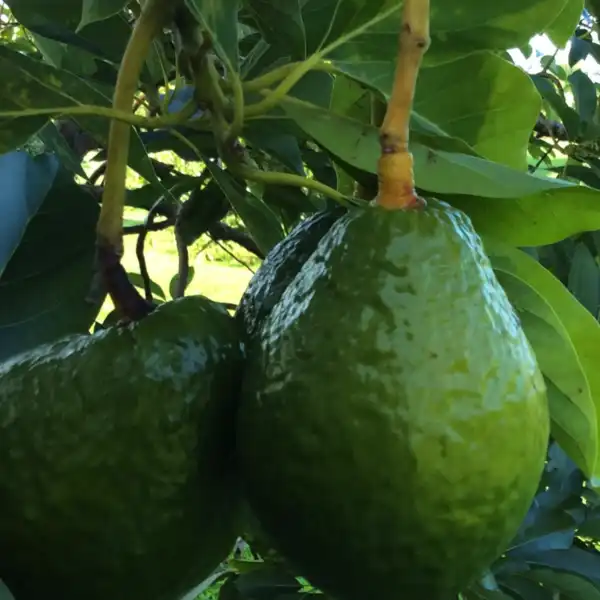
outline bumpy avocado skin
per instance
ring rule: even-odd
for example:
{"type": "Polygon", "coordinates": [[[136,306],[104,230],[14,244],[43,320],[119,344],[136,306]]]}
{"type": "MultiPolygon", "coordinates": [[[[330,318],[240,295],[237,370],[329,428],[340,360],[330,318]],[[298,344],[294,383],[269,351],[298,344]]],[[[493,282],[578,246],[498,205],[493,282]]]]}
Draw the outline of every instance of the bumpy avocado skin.
{"type": "Polygon", "coordinates": [[[236,312],[236,319],[240,325],[246,339],[250,341],[255,337],[262,324],[289,284],[315,249],[319,242],[339,217],[345,213],[346,209],[342,207],[320,211],[307,218],[294,228],[283,240],[273,247],[249,283],[241,299],[236,312]]]}
{"type": "Polygon", "coordinates": [[[136,325],[106,330],[91,336],[70,337],[25,353],[0,366],[0,576],[19,600],[47,597],[65,600],[176,599],[210,573],[225,558],[235,542],[240,496],[233,465],[234,405],[238,391],[241,350],[235,323],[224,309],[204,298],[191,296],[165,304],[136,325]]]}
{"type": "Polygon", "coordinates": [[[376,206],[351,211],[333,226],[284,293],[261,329],[255,353],[249,355],[238,418],[238,452],[249,502],[261,525],[280,550],[311,582],[339,600],[423,600],[452,599],[507,547],[531,503],[544,465],[549,431],[549,417],[544,383],[533,354],[508,299],[496,279],[468,217],[444,204],[433,202],[425,211],[387,211],[376,206]]]}

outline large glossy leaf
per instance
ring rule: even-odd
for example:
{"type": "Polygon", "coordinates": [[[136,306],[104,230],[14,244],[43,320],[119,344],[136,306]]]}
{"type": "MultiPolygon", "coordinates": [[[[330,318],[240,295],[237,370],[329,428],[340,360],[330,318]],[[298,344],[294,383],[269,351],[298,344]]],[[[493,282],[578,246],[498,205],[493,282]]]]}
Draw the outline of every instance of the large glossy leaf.
{"type": "MultiPolygon", "coordinates": [[[[245,0],[253,17],[267,41],[293,60],[302,60],[318,50],[335,45],[329,56],[355,72],[371,71],[373,76],[388,77],[393,64],[389,57],[396,55],[402,2],[398,0],[309,0],[299,3],[295,0],[245,0]]],[[[494,50],[517,46],[527,42],[531,36],[541,31],[557,17],[564,8],[565,0],[506,0],[501,3],[486,3],[475,0],[461,0],[450,5],[442,0],[433,0],[431,4],[431,23],[432,45],[426,56],[426,63],[443,62],[484,49],[494,50]]]]}
{"type": "Polygon", "coordinates": [[[82,17],[82,0],[60,0],[60,2],[49,2],[45,0],[6,0],[5,4],[10,8],[15,18],[25,27],[31,31],[43,37],[76,47],[103,59],[118,63],[121,58],[131,30],[126,20],[120,15],[116,15],[104,20],[94,22],[78,30],[82,17]]]}
{"type": "MultiPolygon", "coordinates": [[[[38,116],[6,119],[2,119],[1,111],[39,108],[43,109],[73,106],[81,104],[110,107],[112,103],[110,95],[99,90],[98,86],[67,71],[58,69],[4,47],[0,46],[0,74],[3,84],[0,88],[0,151],[10,150],[18,146],[47,122],[48,116],[38,116]]],[[[134,134],[129,154],[129,164],[151,183],[159,184],[151,162],[138,136],[134,134]]],[[[108,136],[109,119],[93,117],[76,117],[78,122],[101,142],[106,143],[108,136]]]]}
{"type": "MultiPolygon", "coordinates": [[[[411,148],[414,158],[414,172],[417,186],[425,191],[442,194],[467,194],[481,198],[518,198],[522,196],[553,189],[571,189],[575,187],[570,183],[533,176],[475,156],[439,150],[426,146],[421,142],[412,141],[411,148]]],[[[297,100],[287,99],[283,103],[286,113],[314,140],[343,161],[360,170],[376,174],[380,148],[377,128],[361,122],[297,100]]],[[[521,229],[526,225],[521,222],[521,229]]]]}
{"type": "Polygon", "coordinates": [[[238,11],[241,0],[221,0],[217,2],[213,0],[186,0],[187,5],[198,18],[204,30],[210,33],[212,44],[222,58],[231,69],[237,71],[239,59],[238,42],[238,11]]]}
{"type": "Polygon", "coordinates": [[[584,0],[567,0],[564,4],[563,9],[546,28],[546,32],[554,44],[558,47],[564,47],[567,43],[580,20],[585,3],[584,0]]]}
{"type": "Polygon", "coordinates": [[[598,415],[600,411],[600,372],[597,368],[597,350],[600,346],[600,326],[590,313],[584,308],[552,274],[524,252],[491,238],[485,237],[485,247],[499,280],[519,314],[526,334],[535,351],[542,370],[549,382],[549,397],[552,420],[556,426],[553,431],[562,447],[596,485],[600,484],[600,465],[598,459],[598,415]]]}
{"type": "Polygon", "coordinates": [[[99,295],[93,299],[88,297],[92,283],[95,249],[95,229],[99,208],[95,200],[79,186],[75,184],[70,173],[60,168],[49,191],[42,186],[28,197],[19,189],[34,190],[26,178],[34,176],[35,170],[21,170],[19,181],[13,181],[14,194],[1,196],[4,206],[14,206],[26,202],[30,218],[21,242],[13,254],[0,279],[0,360],[16,353],[67,334],[87,331],[93,322],[103,296],[99,295]]]}
{"type": "MultiPolygon", "coordinates": [[[[600,193],[596,190],[578,186],[569,186],[560,188],[541,190],[533,194],[525,194],[514,202],[507,205],[506,198],[479,198],[474,195],[449,196],[444,198],[450,203],[468,213],[479,233],[493,235],[507,243],[516,246],[542,246],[555,243],[580,232],[600,230],[600,193]]],[[[491,189],[499,189],[499,182],[490,180],[491,189]]]]}
{"type": "Polygon", "coordinates": [[[3,192],[0,196],[0,213],[2,217],[0,221],[0,278],[20,243],[27,227],[40,208],[53,184],[59,168],[59,162],[55,156],[48,154],[33,157],[24,151],[16,151],[0,155],[0,180],[3,192]]]}
{"type": "MultiPolygon", "coordinates": [[[[440,66],[422,70],[419,75],[414,106],[416,112],[432,121],[446,132],[466,141],[483,157],[521,170],[526,170],[528,144],[532,129],[541,108],[541,99],[529,76],[520,69],[492,53],[486,52],[471,55],[462,59],[440,66]],[[465,77],[464,73],[471,73],[473,77],[465,77]]],[[[390,88],[382,91],[392,93],[390,88]]]]}

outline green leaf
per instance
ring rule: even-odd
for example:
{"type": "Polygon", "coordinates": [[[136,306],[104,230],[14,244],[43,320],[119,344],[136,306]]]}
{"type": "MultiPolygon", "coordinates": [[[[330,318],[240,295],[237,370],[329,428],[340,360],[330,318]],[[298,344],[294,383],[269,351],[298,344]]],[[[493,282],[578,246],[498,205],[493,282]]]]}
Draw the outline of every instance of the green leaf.
{"type": "Polygon", "coordinates": [[[371,121],[371,110],[372,106],[371,93],[369,89],[355,80],[343,75],[339,75],[335,77],[330,107],[331,111],[342,116],[346,116],[361,122],[377,125],[371,121]]]}
{"type": "Polygon", "coordinates": [[[238,39],[238,11],[240,4],[240,0],[186,0],[186,4],[197,17],[205,30],[210,33],[213,45],[220,57],[228,64],[228,68],[237,71],[239,64],[238,39]]]}
{"type": "Polygon", "coordinates": [[[266,565],[261,569],[252,571],[231,577],[222,587],[220,591],[219,600],[278,600],[285,594],[300,591],[301,586],[295,577],[284,571],[266,565]]]}
{"type": "Polygon", "coordinates": [[[568,76],[568,80],[571,86],[575,102],[575,107],[580,118],[583,123],[592,123],[595,115],[597,102],[596,91],[595,85],[586,73],[580,70],[576,70],[568,76]]]}
{"type": "Polygon", "coordinates": [[[539,583],[525,579],[521,576],[515,575],[516,576],[502,577],[501,582],[501,586],[507,591],[515,595],[520,600],[554,600],[552,593],[541,587],[539,583]]]}
{"type": "MultiPolygon", "coordinates": [[[[547,189],[531,195],[526,195],[513,201],[505,198],[480,198],[465,195],[444,197],[446,201],[468,213],[479,233],[493,236],[515,246],[542,246],[560,241],[578,233],[600,229],[600,195],[598,191],[579,186],[570,186],[559,189],[547,189]]],[[[490,180],[491,191],[498,188],[498,183],[490,180]]]]}
{"type": "Polygon", "coordinates": [[[572,259],[571,269],[569,274],[568,285],[569,289],[577,299],[593,316],[597,317],[600,306],[600,269],[596,261],[588,248],[584,243],[580,242],[576,247],[575,253],[572,259]]]}
{"type": "MultiPolygon", "coordinates": [[[[483,157],[524,171],[527,166],[527,152],[530,135],[541,108],[541,99],[528,74],[494,54],[484,51],[444,65],[421,70],[418,80],[414,106],[416,112],[432,121],[446,132],[467,142],[483,157]],[[465,77],[465,73],[473,73],[474,77],[465,77]]],[[[389,95],[391,89],[383,91],[389,95]]]]}
{"type": "Polygon", "coordinates": [[[484,242],[486,251],[498,278],[513,305],[518,312],[525,332],[536,354],[541,369],[545,376],[552,384],[548,389],[552,421],[561,446],[595,484],[599,484],[600,468],[598,457],[598,417],[600,405],[600,372],[597,368],[597,350],[600,346],[600,325],[593,317],[550,272],[525,253],[493,238],[485,237],[484,242]],[[552,394],[554,389],[558,390],[569,402],[552,394]]]}
{"type": "MultiPolygon", "coordinates": [[[[145,296],[144,280],[140,273],[136,272],[129,271],[127,274],[130,281],[138,290],[142,296],[145,296]]],[[[150,282],[150,288],[154,297],[155,297],[162,301],[166,301],[166,296],[164,291],[158,283],[151,279],[150,282]]]]}
{"type": "MultiPolygon", "coordinates": [[[[575,185],[559,180],[533,176],[475,156],[439,150],[413,140],[410,146],[414,159],[415,182],[420,189],[436,194],[469,194],[481,198],[515,198],[552,189],[575,189],[575,185]]],[[[312,105],[287,98],[282,104],[287,114],[314,140],[350,166],[376,175],[380,148],[377,128],[312,105]]]]}
{"type": "MultiPolygon", "coordinates": [[[[4,83],[0,88],[0,111],[39,108],[45,109],[83,105],[96,105],[109,107],[113,104],[110,96],[100,92],[96,85],[69,72],[55,68],[0,45],[0,74],[4,83]]],[[[0,117],[0,152],[13,149],[21,144],[47,122],[48,116],[35,116],[6,119],[0,117]]],[[[153,184],[160,185],[150,160],[138,136],[133,134],[129,156],[129,164],[141,175],[153,184]]],[[[91,133],[102,143],[106,144],[108,137],[109,119],[94,117],[78,117],[74,119],[85,129],[91,133]]]]}
{"type": "Polygon", "coordinates": [[[213,224],[223,219],[229,210],[229,203],[220,186],[215,181],[210,181],[203,189],[197,188],[193,191],[190,197],[183,205],[179,214],[179,231],[185,244],[189,246],[195,242],[199,237],[208,231],[213,224]]]}
{"type": "Polygon", "coordinates": [[[533,74],[531,78],[542,97],[552,108],[559,116],[568,133],[569,138],[573,139],[579,136],[581,125],[581,121],[579,116],[575,110],[567,104],[565,99],[557,90],[553,82],[549,79],[541,75],[533,74]]]}
{"type": "MultiPolygon", "coordinates": [[[[177,293],[177,288],[179,284],[179,278],[180,280],[179,274],[175,274],[171,279],[169,285],[169,293],[171,298],[175,298],[177,293]]],[[[185,287],[186,290],[193,280],[195,272],[194,267],[190,266],[187,272],[187,281],[185,287]]]]}
{"type": "Polygon", "coordinates": [[[561,48],[567,44],[580,20],[584,8],[585,0],[567,0],[563,3],[564,7],[550,24],[545,29],[545,31],[554,45],[561,48]]]}
{"type": "MultiPolygon", "coordinates": [[[[373,100],[370,90],[350,78],[343,75],[338,75],[335,80],[334,85],[330,108],[331,111],[342,116],[347,116],[363,123],[369,123],[376,125],[372,120],[372,108],[373,100]]],[[[347,173],[340,165],[336,164],[335,167],[337,175],[337,190],[349,197],[353,196],[355,189],[355,182],[352,176],[347,173]]]]}
{"type": "Polygon", "coordinates": [[[559,593],[569,600],[600,600],[600,590],[598,586],[580,576],[551,569],[533,569],[529,576],[538,580],[547,587],[559,593]]]}
{"type": "Polygon", "coordinates": [[[76,29],[77,33],[89,24],[106,19],[120,12],[123,8],[129,4],[129,0],[82,0],[82,8],[81,19],[76,29]]]}
{"type": "MultiPolygon", "coordinates": [[[[0,359],[68,334],[88,331],[104,298],[103,292],[93,299],[89,298],[95,260],[95,232],[99,208],[92,196],[75,184],[69,172],[59,169],[51,189],[38,198],[39,209],[30,220],[21,243],[17,248],[0,279],[0,359]]],[[[10,202],[14,198],[3,196],[10,202]]]]}
{"type": "Polygon", "coordinates": [[[251,121],[244,126],[244,138],[257,150],[262,151],[266,151],[279,160],[284,165],[294,172],[305,177],[305,172],[300,149],[297,137],[289,132],[289,127],[286,127],[286,123],[279,119],[275,120],[262,119],[255,121],[251,121]]]}
{"type": "Polygon", "coordinates": [[[2,580],[0,580],[0,600],[15,600],[14,597],[7,586],[4,584],[2,580]]]}
{"type": "Polygon", "coordinates": [[[118,64],[121,59],[131,31],[129,23],[120,15],[116,15],[107,19],[89,24],[77,33],[75,32],[82,16],[82,0],[60,0],[60,2],[49,2],[45,0],[8,0],[3,3],[8,6],[18,22],[33,33],[87,52],[102,59],[118,64]]]}
{"type": "Polygon", "coordinates": [[[537,553],[527,558],[530,564],[570,573],[582,576],[596,584],[600,583],[600,554],[588,552],[576,547],[565,550],[553,550],[537,553]]]}
{"type": "MultiPolygon", "coordinates": [[[[304,0],[301,4],[294,0],[246,0],[246,4],[266,41],[278,50],[281,56],[289,55],[291,60],[302,60],[321,49],[327,48],[329,56],[336,64],[356,73],[369,71],[378,77],[390,77],[395,63],[389,59],[396,55],[402,2],[398,0],[304,0]]],[[[477,0],[462,0],[451,5],[431,3],[431,30],[432,44],[425,57],[425,64],[447,62],[480,50],[499,50],[522,45],[556,18],[564,8],[565,0],[505,0],[501,3],[484,3],[477,0]]]]}
{"type": "Polygon", "coordinates": [[[0,197],[0,212],[2,216],[0,223],[0,278],[21,242],[24,234],[29,223],[39,210],[53,184],[60,165],[55,157],[47,153],[34,157],[23,151],[15,152],[0,155],[0,181],[2,185],[3,193],[0,197]]]}
{"type": "Polygon", "coordinates": [[[51,122],[46,124],[37,134],[39,138],[43,141],[49,151],[55,153],[63,166],[84,179],[87,179],[87,175],[82,167],[80,158],[70,145],[66,142],[65,138],[59,131],[54,123],[51,122]]]}
{"type": "Polygon", "coordinates": [[[271,209],[259,198],[243,187],[241,183],[208,159],[205,164],[229,201],[233,209],[239,216],[244,223],[249,233],[265,256],[284,236],[281,224],[271,209]]]}

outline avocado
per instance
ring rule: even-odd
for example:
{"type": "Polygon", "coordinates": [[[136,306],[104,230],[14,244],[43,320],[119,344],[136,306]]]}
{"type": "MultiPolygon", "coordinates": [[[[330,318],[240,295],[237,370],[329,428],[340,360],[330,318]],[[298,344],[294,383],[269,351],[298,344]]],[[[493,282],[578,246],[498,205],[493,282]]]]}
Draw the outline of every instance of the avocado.
{"type": "Polygon", "coordinates": [[[340,216],[346,213],[346,209],[340,206],[316,212],[302,221],[282,240],[272,248],[250,281],[238,305],[235,316],[241,327],[245,340],[249,341],[255,337],[261,325],[281,296],[283,292],[315,249],[320,240],[340,216]]]}
{"type": "Polygon", "coordinates": [[[233,459],[235,404],[240,384],[241,346],[234,319],[219,305],[199,296],[190,296],[163,304],[139,322],[89,335],[70,336],[19,355],[0,365],[0,575],[18,600],[55,597],[64,600],[174,600],[207,577],[230,552],[237,537],[240,492],[233,459]]]}
{"type": "Polygon", "coordinates": [[[544,382],[535,357],[503,288],[499,285],[477,234],[466,214],[432,198],[423,210],[387,210],[376,205],[353,209],[334,224],[285,290],[258,332],[254,351],[248,355],[238,415],[237,452],[247,499],[262,528],[279,550],[312,584],[339,600],[453,600],[508,546],[532,502],[544,466],[549,432],[549,416],[544,382]]]}

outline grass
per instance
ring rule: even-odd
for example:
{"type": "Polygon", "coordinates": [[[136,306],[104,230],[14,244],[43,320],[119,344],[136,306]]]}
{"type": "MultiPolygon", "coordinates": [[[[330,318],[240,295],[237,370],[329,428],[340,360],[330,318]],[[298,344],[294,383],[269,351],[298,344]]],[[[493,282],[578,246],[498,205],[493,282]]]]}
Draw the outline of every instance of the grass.
{"type": "MultiPolygon", "coordinates": [[[[189,248],[189,258],[190,272],[193,276],[186,290],[186,295],[201,294],[213,300],[237,304],[258,265],[255,258],[242,251],[233,244],[226,246],[227,251],[204,238],[202,238],[189,248]],[[238,260],[228,253],[232,253],[238,260]]],[[[164,292],[155,294],[157,300],[169,300],[172,296],[170,288],[172,280],[178,271],[178,260],[174,235],[171,230],[149,233],[146,239],[144,251],[147,267],[151,280],[164,292]]],[[[143,295],[143,290],[136,250],[137,235],[129,235],[124,237],[124,254],[122,262],[129,274],[132,281],[143,295]]],[[[113,309],[112,300],[106,299],[97,319],[101,322],[113,309]]]]}

